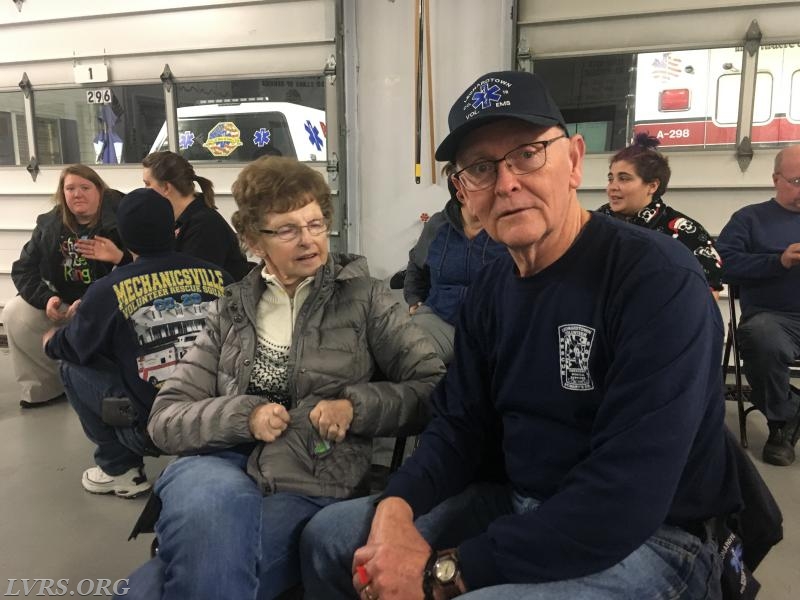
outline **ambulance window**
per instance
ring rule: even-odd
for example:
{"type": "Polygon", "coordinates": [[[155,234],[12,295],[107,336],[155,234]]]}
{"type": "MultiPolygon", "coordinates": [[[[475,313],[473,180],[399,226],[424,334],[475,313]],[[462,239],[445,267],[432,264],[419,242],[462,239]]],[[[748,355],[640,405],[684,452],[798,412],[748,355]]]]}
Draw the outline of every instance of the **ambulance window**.
{"type": "Polygon", "coordinates": [[[24,115],[23,94],[19,91],[0,93],[0,165],[18,165],[29,162],[29,156],[24,115]]]}
{"type": "Polygon", "coordinates": [[[791,76],[790,93],[790,98],[788,114],[788,118],[793,122],[800,122],[800,70],[793,72],[791,76]]]}
{"type": "Polygon", "coordinates": [[[179,119],[178,123],[180,147],[180,152],[188,161],[207,160],[216,160],[240,162],[248,162],[265,155],[296,157],[296,153],[285,117],[282,113],[270,112],[242,113],[225,112],[221,114],[179,119]]]}
{"type": "Polygon", "coordinates": [[[147,153],[165,118],[162,85],[106,86],[101,85],[96,88],[37,90],[34,95],[36,119],[34,125],[40,164],[67,164],[81,162],[87,164],[107,164],[138,163],[147,153]]]}
{"type": "MultiPolygon", "coordinates": [[[[721,125],[735,126],[738,119],[739,102],[738,102],[741,77],[739,73],[732,73],[719,76],[717,87],[715,121],[721,125]]],[[[755,101],[754,105],[753,124],[760,124],[767,123],[771,119],[773,112],[773,78],[770,72],[758,72],[756,80],[755,101]]]]}

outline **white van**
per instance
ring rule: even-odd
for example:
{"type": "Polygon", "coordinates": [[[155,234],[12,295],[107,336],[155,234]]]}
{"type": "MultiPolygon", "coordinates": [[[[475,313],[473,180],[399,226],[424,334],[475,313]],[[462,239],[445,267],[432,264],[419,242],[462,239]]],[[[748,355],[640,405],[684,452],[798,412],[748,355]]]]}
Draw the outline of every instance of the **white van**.
{"type": "MultiPolygon", "coordinates": [[[[232,101],[219,104],[205,104],[177,108],[180,155],[190,161],[206,160],[247,162],[264,155],[274,155],[294,157],[301,161],[327,161],[327,156],[325,112],[311,107],[285,102],[258,101],[254,102],[232,101]]],[[[149,152],[168,149],[166,122],[162,127],[149,152]]]]}

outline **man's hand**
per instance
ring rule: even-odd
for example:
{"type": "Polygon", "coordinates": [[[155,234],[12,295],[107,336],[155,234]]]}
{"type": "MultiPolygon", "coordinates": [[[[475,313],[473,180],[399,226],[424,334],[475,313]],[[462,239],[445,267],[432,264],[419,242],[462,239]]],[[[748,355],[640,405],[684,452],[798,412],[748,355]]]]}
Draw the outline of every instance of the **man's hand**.
{"type": "Polygon", "coordinates": [[[409,314],[413,316],[422,305],[424,303],[420,302],[415,303],[409,306],[409,314]]]}
{"type": "Polygon", "coordinates": [[[784,268],[789,269],[800,264],[800,243],[795,243],[788,246],[781,255],[780,261],[784,268]]]}
{"type": "Polygon", "coordinates": [[[79,299],[70,304],[64,316],[64,321],[68,321],[72,319],[81,303],[81,299],[79,299]]]}
{"type": "Polygon", "coordinates": [[[406,502],[399,498],[390,497],[384,500],[378,505],[367,543],[355,552],[352,566],[354,586],[362,600],[378,597],[382,600],[420,600],[424,597],[422,584],[425,565],[432,549],[414,526],[412,510],[406,502]],[[364,568],[369,580],[365,586],[356,570],[360,565],[364,568]]]}
{"type": "Polygon", "coordinates": [[[43,335],[42,342],[42,346],[43,350],[45,348],[47,343],[53,336],[58,329],[58,327],[52,327],[43,335]]]}
{"type": "Polygon", "coordinates": [[[114,242],[108,238],[97,235],[90,239],[82,239],[76,240],[75,245],[76,250],[82,255],[88,259],[111,263],[117,265],[122,259],[124,255],[114,242]]]}
{"type": "Polygon", "coordinates": [[[249,424],[250,430],[254,437],[258,440],[269,443],[274,442],[287,428],[291,418],[287,410],[283,405],[275,403],[259,404],[251,413],[249,419],[249,424]]]}
{"type": "Polygon", "coordinates": [[[353,406],[351,401],[347,399],[338,399],[336,400],[323,400],[319,401],[309,414],[309,418],[312,424],[323,439],[336,442],[343,441],[353,419],[353,406]]]}

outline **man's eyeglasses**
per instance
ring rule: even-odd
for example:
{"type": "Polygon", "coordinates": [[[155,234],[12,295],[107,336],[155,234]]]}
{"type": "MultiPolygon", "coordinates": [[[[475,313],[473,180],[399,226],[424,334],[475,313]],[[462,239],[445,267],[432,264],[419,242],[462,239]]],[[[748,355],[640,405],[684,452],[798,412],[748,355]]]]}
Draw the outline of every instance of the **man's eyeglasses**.
{"type": "Polygon", "coordinates": [[[558,140],[566,137],[566,135],[561,135],[550,139],[527,143],[513,149],[499,159],[493,160],[482,160],[474,163],[462,169],[454,174],[467,191],[481,191],[493,186],[496,182],[498,173],[499,163],[504,162],[513,174],[520,175],[527,174],[539,169],[546,163],[546,150],[549,145],[558,140]]]}
{"type": "Polygon", "coordinates": [[[789,178],[785,177],[781,172],[775,173],[786,181],[786,182],[795,187],[800,187],[800,177],[789,178]]]}
{"type": "Polygon", "coordinates": [[[307,229],[310,235],[314,236],[318,236],[326,232],[329,227],[327,220],[323,219],[315,219],[303,226],[291,224],[284,225],[275,230],[269,229],[259,229],[260,232],[269,235],[274,236],[280,240],[287,242],[295,240],[301,235],[302,229],[307,229]]]}

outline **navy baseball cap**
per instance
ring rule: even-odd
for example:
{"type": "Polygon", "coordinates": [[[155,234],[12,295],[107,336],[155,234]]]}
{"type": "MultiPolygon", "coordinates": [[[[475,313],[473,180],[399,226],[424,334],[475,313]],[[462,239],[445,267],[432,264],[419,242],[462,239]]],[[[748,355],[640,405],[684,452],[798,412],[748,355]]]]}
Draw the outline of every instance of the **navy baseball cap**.
{"type": "Polygon", "coordinates": [[[503,118],[516,118],[536,125],[547,126],[560,126],[568,134],[565,121],[558,107],[552,98],[545,84],[536,74],[517,71],[503,71],[489,73],[480,77],[459,97],[450,110],[448,118],[450,133],[440,144],[435,153],[435,158],[440,161],[454,161],[460,144],[465,136],[478,127],[503,118]]]}

